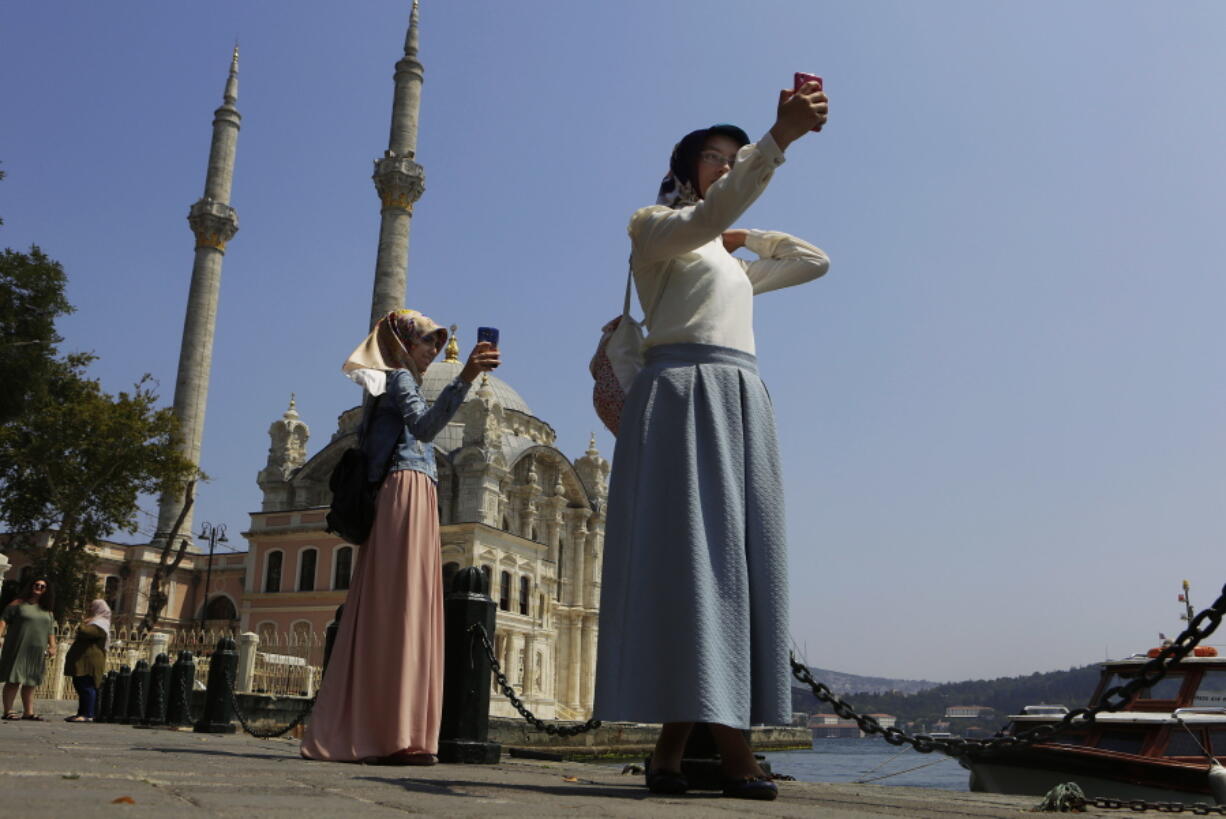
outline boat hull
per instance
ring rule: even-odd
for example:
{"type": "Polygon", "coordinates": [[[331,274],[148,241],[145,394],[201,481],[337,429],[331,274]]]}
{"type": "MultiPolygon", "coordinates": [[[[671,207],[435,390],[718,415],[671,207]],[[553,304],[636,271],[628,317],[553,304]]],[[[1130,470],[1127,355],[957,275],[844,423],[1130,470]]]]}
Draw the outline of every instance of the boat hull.
{"type": "Polygon", "coordinates": [[[1075,782],[1088,798],[1103,797],[1125,800],[1217,804],[1209,790],[1208,765],[1159,762],[1138,757],[1120,758],[1126,755],[1102,755],[1084,751],[1050,750],[1037,747],[1028,750],[987,758],[961,761],[970,771],[970,791],[1041,796],[1060,783],[1075,782]]]}

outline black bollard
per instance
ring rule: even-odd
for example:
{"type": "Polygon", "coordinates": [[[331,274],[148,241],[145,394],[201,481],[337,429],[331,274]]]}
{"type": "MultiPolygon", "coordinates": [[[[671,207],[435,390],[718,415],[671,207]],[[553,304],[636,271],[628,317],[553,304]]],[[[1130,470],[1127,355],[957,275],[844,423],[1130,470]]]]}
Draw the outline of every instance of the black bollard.
{"type": "Polygon", "coordinates": [[[493,764],[500,760],[501,747],[499,743],[488,741],[489,709],[491,682],[490,664],[478,631],[469,629],[475,625],[483,626],[492,645],[494,639],[496,606],[489,597],[484,573],[474,566],[458,571],[444,603],[445,630],[444,645],[443,703],[438,757],[442,763],[493,764]]]}
{"type": "Polygon", "coordinates": [[[149,690],[145,715],[142,725],[166,725],[168,699],[168,695],[172,670],[168,656],[163,652],[157,656],[150,672],[149,690]]]}
{"type": "Polygon", "coordinates": [[[142,659],[137,662],[132,672],[126,713],[123,724],[137,724],[143,721],[145,713],[150,674],[150,669],[147,661],[142,659]]]}
{"type": "Polygon", "coordinates": [[[195,663],[191,652],[184,650],[179,653],[178,658],[171,669],[170,684],[167,709],[167,723],[172,726],[190,725],[192,721],[190,716],[191,696],[195,675],[195,663]]]}
{"type": "MultiPolygon", "coordinates": [[[[721,761],[718,749],[708,723],[694,723],[684,751],[680,770],[693,790],[722,790],[724,778],[720,766],[721,761]]],[[[770,774],[772,769],[762,756],[757,756],[759,765],[765,773],[770,774]]],[[[741,732],[747,744],[751,744],[752,732],[745,728],[741,732]]]]}
{"type": "Polygon", "coordinates": [[[113,715],[116,680],[118,675],[116,671],[112,670],[105,673],[102,686],[99,691],[98,708],[95,721],[104,723],[112,721],[113,715]]]}
{"type": "Polygon", "coordinates": [[[230,695],[236,680],[238,657],[235,641],[230,638],[221,638],[211,656],[203,717],[193,726],[196,733],[234,733],[236,729],[232,722],[235,718],[230,695]]]}
{"type": "Polygon", "coordinates": [[[110,721],[121,723],[125,720],[127,713],[131,683],[132,672],[130,667],[126,665],[121,665],[114,689],[114,703],[110,721]]]}
{"type": "Polygon", "coordinates": [[[344,608],[343,604],[337,607],[335,614],[334,621],[327,625],[325,633],[325,642],[322,671],[320,673],[325,672],[334,646],[344,608]]]}

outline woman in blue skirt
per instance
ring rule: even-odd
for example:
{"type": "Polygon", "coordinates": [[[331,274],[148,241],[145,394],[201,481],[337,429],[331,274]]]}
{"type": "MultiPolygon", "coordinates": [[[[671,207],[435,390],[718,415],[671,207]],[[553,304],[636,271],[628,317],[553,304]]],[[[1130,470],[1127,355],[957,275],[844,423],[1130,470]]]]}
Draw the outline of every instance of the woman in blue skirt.
{"type": "Polygon", "coordinates": [[[814,280],[826,272],[829,260],[819,248],[780,232],[732,229],[733,224],[764,190],[790,144],[826,122],[827,99],[813,83],[781,100],[776,123],[755,145],[736,126],[720,125],[690,133],[675,148],[655,206],[639,209],[630,219],[631,263],[640,303],[652,306],[643,368],[628,394],[622,414],[610,482],[603,572],[595,714],[605,720],[664,723],[647,771],[647,786],[656,793],[683,793],[689,786],[680,772],[682,753],[694,722],[708,723],[719,747],[727,797],[774,799],[778,789],[756,762],[740,731],[754,724],[789,724],[786,540],[778,448],[770,399],[757,373],[752,318],[753,295],[814,280]],[[730,254],[743,246],[760,258],[748,263],[730,254]]]}

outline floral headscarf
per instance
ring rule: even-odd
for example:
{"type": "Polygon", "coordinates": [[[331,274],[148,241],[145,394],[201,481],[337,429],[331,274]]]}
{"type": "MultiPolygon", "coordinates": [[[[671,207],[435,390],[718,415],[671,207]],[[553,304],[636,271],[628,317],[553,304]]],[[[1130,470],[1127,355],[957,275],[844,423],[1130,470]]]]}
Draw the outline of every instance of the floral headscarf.
{"type": "Polygon", "coordinates": [[[729,124],[717,124],[688,134],[677,143],[670,158],[670,170],[661,182],[658,192],[657,203],[675,209],[696,204],[702,198],[697,191],[696,169],[700,154],[709,136],[716,134],[728,137],[738,144],[738,148],[750,143],[748,137],[741,128],[729,124]]]}
{"type": "Polygon", "coordinates": [[[419,385],[423,378],[409,352],[411,348],[427,342],[441,348],[448,338],[448,331],[428,317],[415,310],[403,309],[390,312],[377,322],[373,330],[345,361],[342,370],[347,376],[367,389],[373,397],[385,392],[387,372],[398,369],[408,370],[419,385]]]}

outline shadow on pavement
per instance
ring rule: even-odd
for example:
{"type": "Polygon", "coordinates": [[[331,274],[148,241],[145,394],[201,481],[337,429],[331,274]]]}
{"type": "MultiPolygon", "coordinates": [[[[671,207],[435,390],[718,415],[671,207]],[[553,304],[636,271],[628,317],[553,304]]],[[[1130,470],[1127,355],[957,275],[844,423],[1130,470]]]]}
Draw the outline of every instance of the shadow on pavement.
{"type": "Polygon", "coordinates": [[[163,753],[168,754],[194,754],[215,756],[249,758],[254,759],[265,759],[279,761],[292,760],[307,761],[302,759],[296,754],[274,754],[243,752],[215,749],[172,747],[134,747],[129,750],[163,753]]]}
{"type": "MultiPolygon", "coordinates": [[[[642,801],[653,797],[641,784],[609,785],[600,783],[559,785],[555,786],[484,781],[469,781],[455,780],[435,781],[400,778],[354,777],[358,779],[388,784],[398,784],[408,791],[480,798],[488,798],[486,794],[461,792],[455,789],[494,790],[516,790],[532,793],[571,797],[592,797],[611,798],[642,801]]],[[[722,795],[716,791],[700,791],[678,796],[670,796],[669,799],[689,799],[718,798],[722,795]]]]}

